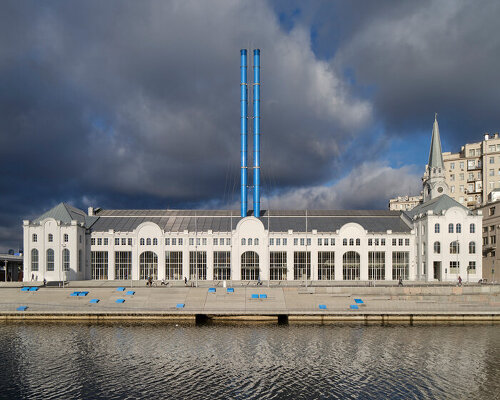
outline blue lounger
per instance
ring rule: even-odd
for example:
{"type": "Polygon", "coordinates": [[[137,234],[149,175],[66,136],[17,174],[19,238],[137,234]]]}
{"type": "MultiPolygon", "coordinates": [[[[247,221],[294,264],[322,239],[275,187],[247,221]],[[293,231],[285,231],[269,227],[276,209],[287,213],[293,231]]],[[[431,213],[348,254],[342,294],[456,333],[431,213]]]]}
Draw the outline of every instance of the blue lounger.
{"type": "Polygon", "coordinates": [[[101,300],[99,299],[91,299],[89,302],[89,303],[96,304],[101,300]]]}
{"type": "Polygon", "coordinates": [[[354,299],[354,300],[356,304],[360,304],[363,305],[364,303],[362,299],[354,299]]]}
{"type": "Polygon", "coordinates": [[[125,287],[119,287],[115,290],[118,291],[125,291],[125,287]]]}
{"type": "Polygon", "coordinates": [[[30,291],[30,287],[24,287],[20,290],[23,291],[30,291]]]}
{"type": "Polygon", "coordinates": [[[227,288],[227,293],[234,293],[234,288],[227,288]]]}
{"type": "Polygon", "coordinates": [[[216,288],[209,288],[208,291],[208,293],[216,293],[216,288]]]}
{"type": "Polygon", "coordinates": [[[126,294],[127,295],[134,295],[135,293],[135,291],[129,290],[131,291],[127,291],[126,294]]]}
{"type": "Polygon", "coordinates": [[[29,291],[38,291],[39,288],[37,287],[31,287],[30,286],[29,291]]]}
{"type": "Polygon", "coordinates": [[[185,304],[183,303],[178,303],[177,305],[176,303],[176,308],[181,309],[179,308],[184,308],[185,304]]]}
{"type": "Polygon", "coordinates": [[[118,299],[114,302],[117,303],[119,303],[120,304],[125,302],[125,299],[118,299]]]}
{"type": "Polygon", "coordinates": [[[84,297],[87,296],[89,292],[87,291],[82,291],[78,293],[79,298],[80,297],[84,297]]]}
{"type": "Polygon", "coordinates": [[[350,309],[353,310],[359,310],[359,309],[358,305],[350,305],[350,309]]]}
{"type": "Polygon", "coordinates": [[[29,307],[27,306],[21,306],[16,309],[18,311],[27,311],[25,310],[29,307]]]}
{"type": "Polygon", "coordinates": [[[259,297],[259,295],[257,294],[251,294],[251,298],[254,299],[258,299],[259,297]]]}
{"type": "Polygon", "coordinates": [[[75,291],[69,295],[75,297],[73,296],[77,296],[81,293],[78,291],[75,291]]]}
{"type": "Polygon", "coordinates": [[[260,294],[260,299],[267,299],[267,294],[260,294]]]}
{"type": "Polygon", "coordinates": [[[319,307],[319,309],[326,310],[327,309],[326,305],[322,304],[320,304],[319,307]]]}

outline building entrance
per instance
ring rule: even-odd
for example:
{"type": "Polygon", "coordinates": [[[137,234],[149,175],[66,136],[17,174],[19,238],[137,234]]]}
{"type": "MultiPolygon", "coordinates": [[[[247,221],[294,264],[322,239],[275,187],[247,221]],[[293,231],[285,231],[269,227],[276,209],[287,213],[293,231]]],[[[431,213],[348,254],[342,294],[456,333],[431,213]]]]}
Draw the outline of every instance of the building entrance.
{"type": "Polygon", "coordinates": [[[433,276],[435,280],[441,281],[441,262],[435,261],[433,263],[434,272],[434,276],[433,276]]]}

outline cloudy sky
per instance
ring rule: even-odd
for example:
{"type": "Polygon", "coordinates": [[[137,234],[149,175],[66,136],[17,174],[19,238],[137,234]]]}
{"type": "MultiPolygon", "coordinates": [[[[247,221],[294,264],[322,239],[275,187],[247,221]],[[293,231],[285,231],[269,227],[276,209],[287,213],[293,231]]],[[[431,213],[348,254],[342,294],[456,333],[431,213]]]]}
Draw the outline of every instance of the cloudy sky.
{"type": "Polygon", "coordinates": [[[22,219],[32,219],[62,200],[85,210],[89,205],[107,208],[238,208],[239,182],[239,49],[261,48],[262,60],[262,208],[386,208],[388,199],[397,194],[418,194],[428,152],[434,112],[438,112],[444,151],[457,151],[464,142],[479,141],[483,133],[500,131],[500,35],[498,31],[500,1],[466,1],[263,1],[224,0],[216,1],[64,1],[3,0],[0,9],[0,251],[22,248],[22,219]]]}

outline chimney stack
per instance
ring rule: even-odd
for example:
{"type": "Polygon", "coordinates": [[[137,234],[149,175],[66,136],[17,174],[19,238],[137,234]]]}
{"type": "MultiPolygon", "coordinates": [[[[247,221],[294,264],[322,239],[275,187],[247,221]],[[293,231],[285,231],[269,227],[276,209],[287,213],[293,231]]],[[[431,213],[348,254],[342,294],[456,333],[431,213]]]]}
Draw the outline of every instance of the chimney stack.
{"type": "Polygon", "coordinates": [[[241,217],[247,217],[247,137],[247,129],[248,125],[247,120],[248,96],[247,79],[247,49],[242,49],[240,53],[241,55],[241,67],[240,65],[241,79],[240,87],[241,95],[241,106],[240,104],[241,112],[241,156],[241,217]]]}
{"type": "Polygon", "coordinates": [[[253,68],[254,71],[253,86],[253,140],[254,147],[253,152],[254,161],[253,182],[254,189],[253,196],[254,217],[260,218],[260,49],[254,49],[253,68]]]}

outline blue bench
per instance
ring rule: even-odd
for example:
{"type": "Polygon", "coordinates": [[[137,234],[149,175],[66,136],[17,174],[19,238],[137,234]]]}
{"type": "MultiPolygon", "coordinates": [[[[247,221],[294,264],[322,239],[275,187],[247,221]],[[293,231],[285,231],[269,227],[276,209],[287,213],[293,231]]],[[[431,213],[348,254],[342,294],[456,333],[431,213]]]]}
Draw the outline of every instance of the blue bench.
{"type": "Polygon", "coordinates": [[[27,311],[25,310],[29,307],[27,306],[20,306],[15,310],[20,311],[27,311]]]}
{"type": "Polygon", "coordinates": [[[125,302],[125,299],[118,299],[114,302],[120,304],[121,304],[125,302]]]}
{"type": "Polygon", "coordinates": [[[76,296],[77,296],[81,293],[78,291],[75,291],[69,295],[73,297],[76,296]]]}
{"type": "Polygon", "coordinates": [[[234,288],[227,288],[227,293],[234,293],[234,288]]]}
{"type": "Polygon", "coordinates": [[[319,304],[319,309],[326,310],[327,309],[326,305],[323,304],[319,304]]]}
{"type": "Polygon", "coordinates": [[[39,288],[37,287],[31,287],[30,286],[29,291],[38,291],[39,288]]]}
{"type": "Polygon", "coordinates": [[[30,287],[24,287],[20,290],[24,292],[31,290],[30,289],[30,287]]]}
{"type": "Polygon", "coordinates": [[[89,292],[87,291],[82,291],[78,293],[79,298],[80,297],[84,297],[87,296],[89,292]]]}
{"type": "Polygon", "coordinates": [[[258,299],[259,297],[259,295],[257,294],[251,294],[251,299],[258,299]]]}
{"type": "Polygon", "coordinates": [[[119,287],[115,290],[118,291],[125,291],[125,287],[119,287]]]}
{"type": "Polygon", "coordinates": [[[101,300],[97,299],[92,299],[88,302],[92,304],[96,304],[101,300]]]}
{"type": "Polygon", "coordinates": [[[365,304],[362,299],[354,299],[355,303],[360,305],[364,305],[365,304]]]}
{"type": "Polygon", "coordinates": [[[178,303],[177,305],[176,303],[176,308],[179,309],[180,309],[184,308],[185,304],[183,303],[178,303]]]}
{"type": "Polygon", "coordinates": [[[350,305],[350,309],[353,310],[359,310],[359,309],[358,305],[350,305]]]}
{"type": "Polygon", "coordinates": [[[208,293],[216,293],[216,288],[209,288],[208,291],[208,293]]]}
{"type": "Polygon", "coordinates": [[[126,294],[127,295],[134,295],[135,293],[135,291],[129,290],[131,291],[127,291],[126,294]]]}
{"type": "Polygon", "coordinates": [[[267,299],[267,294],[260,294],[260,299],[267,299]]]}

